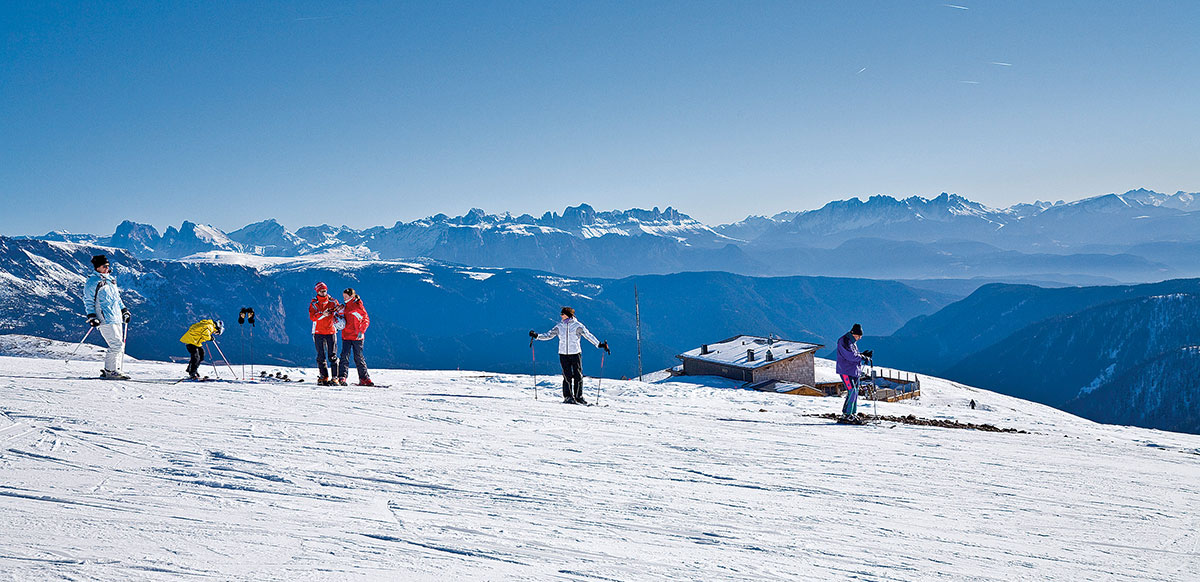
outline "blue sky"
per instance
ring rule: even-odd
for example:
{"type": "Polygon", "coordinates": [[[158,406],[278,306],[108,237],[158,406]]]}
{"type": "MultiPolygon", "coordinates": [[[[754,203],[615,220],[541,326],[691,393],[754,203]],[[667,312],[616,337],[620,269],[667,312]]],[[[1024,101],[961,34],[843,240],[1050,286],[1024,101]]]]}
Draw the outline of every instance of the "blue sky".
{"type": "Polygon", "coordinates": [[[1140,187],[1169,192],[1200,190],[1200,2],[961,2],[948,2],[336,2],[332,3],[168,2],[4,2],[0,10],[0,194],[6,202],[0,234],[34,234],[56,229],[107,234],[124,218],[165,227],[187,219],[230,230],[272,216],[291,228],[322,222],[362,227],[481,207],[489,212],[540,213],[586,202],[600,209],[671,206],[711,223],[820,206],[829,200],[875,194],[932,196],[948,190],[996,207],[1037,199],[1071,199],[1140,187]]]}

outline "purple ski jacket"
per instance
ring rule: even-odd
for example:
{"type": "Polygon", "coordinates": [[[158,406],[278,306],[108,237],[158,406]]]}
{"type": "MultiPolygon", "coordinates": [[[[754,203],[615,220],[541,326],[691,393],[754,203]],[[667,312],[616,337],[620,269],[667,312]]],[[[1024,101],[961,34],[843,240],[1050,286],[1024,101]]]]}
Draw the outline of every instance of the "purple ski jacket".
{"type": "Polygon", "coordinates": [[[859,353],[856,342],[852,333],[848,332],[837,341],[836,372],[840,375],[845,375],[855,379],[859,377],[862,364],[865,358],[859,353]]]}

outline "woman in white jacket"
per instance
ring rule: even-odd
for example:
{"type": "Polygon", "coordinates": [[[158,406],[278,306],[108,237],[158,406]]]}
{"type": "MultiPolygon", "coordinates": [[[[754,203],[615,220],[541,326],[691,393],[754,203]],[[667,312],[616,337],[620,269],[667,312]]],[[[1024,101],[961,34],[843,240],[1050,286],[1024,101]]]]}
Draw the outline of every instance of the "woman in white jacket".
{"type": "Polygon", "coordinates": [[[108,346],[101,378],[112,380],[126,380],[130,378],[122,370],[125,346],[124,331],[131,318],[130,312],[123,304],[117,284],[106,255],[96,255],[90,259],[95,271],[85,282],[83,292],[84,306],[87,313],[87,323],[98,330],[108,346]]]}
{"type": "Polygon", "coordinates": [[[546,333],[540,334],[533,330],[529,332],[531,338],[542,341],[558,338],[560,362],[563,372],[563,387],[564,403],[587,404],[582,395],[581,338],[585,338],[598,348],[610,353],[607,342],[601,342],[581,323],[576,318],[572,307],[563,307],[561,311],[561,321],[546,333]]]}

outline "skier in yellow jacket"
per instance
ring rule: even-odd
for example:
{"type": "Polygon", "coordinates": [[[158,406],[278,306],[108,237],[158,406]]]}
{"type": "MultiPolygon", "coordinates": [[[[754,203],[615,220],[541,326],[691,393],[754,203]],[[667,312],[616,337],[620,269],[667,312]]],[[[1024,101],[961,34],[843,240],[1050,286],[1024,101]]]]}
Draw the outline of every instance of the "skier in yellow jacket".
{"type": "Polygon", "coordinates": [[[192,325],[180,339],[181,342],[186,344],[190,359],[187,371],[190,379],[196,380],[200,379],[198,370],[205,356],[204,343],[219,335],[223,332],[223,322],[206,319],[192,325]]]}

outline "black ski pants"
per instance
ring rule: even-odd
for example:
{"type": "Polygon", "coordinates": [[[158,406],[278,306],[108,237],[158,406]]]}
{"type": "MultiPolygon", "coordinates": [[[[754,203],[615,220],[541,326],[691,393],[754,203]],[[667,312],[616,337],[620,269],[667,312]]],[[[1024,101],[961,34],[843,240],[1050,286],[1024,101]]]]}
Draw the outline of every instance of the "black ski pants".
{"type": "Polygon", "coordinates": [[[319,375],[321,379],[330,379],[330,369],[335,373],[338,371],[338,359],[336,353],[336,338],[334,334],[313,334],[316,351],[316,359],[318,367],[319,375]],[[328,359],[329,367],[325,366],[328,359]]]}
{"type": "Polygon", "coordinates": [[[189,364],[187,370],[189,376],[193,376],[198,374],[198,370],[204,359],[205,355],[205,351],[203,347],[190,344],[186,344],[186,346],[190,356],[189,364]]]}
{"type": "Polygon", "coordinates": [[[348,375],[349,362],[352,356],[358,373],[358,377],[360,382],[369,378],[368,372],[363,353],[364,340],[350,340],[343,338],[340,359],[341,363],[337,375],[339,379],[345,379],[348,375]]]}
{"type": "Polygon", "coordinates": [[[563,394],[564,398],[578,399],[582,398],[583,382],[581,360],[581,354],[560,354],[560,363],[562,367],[563,375],[563,394]]]}

